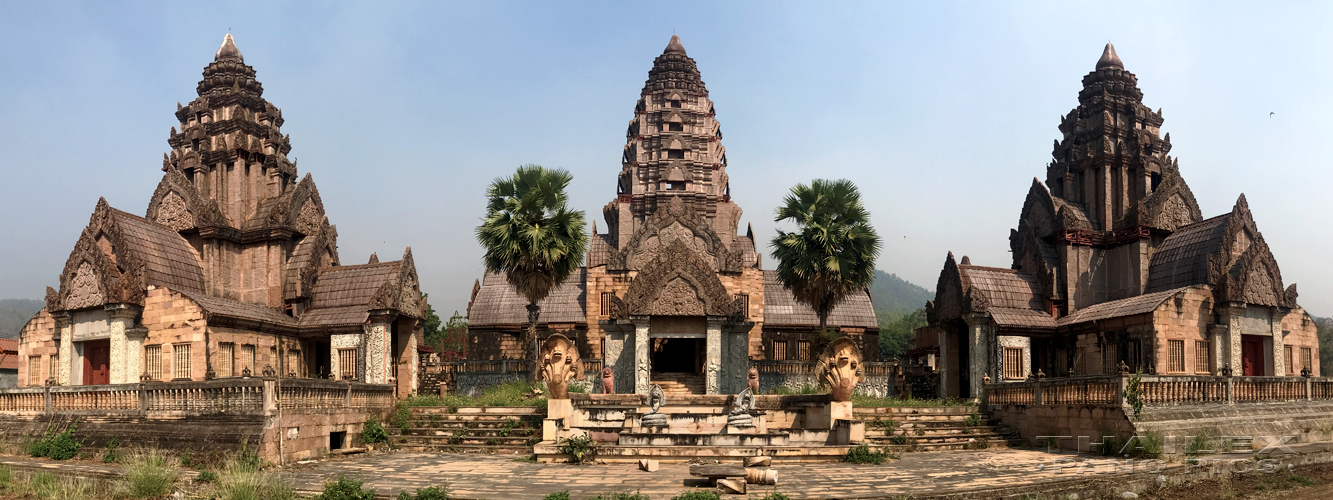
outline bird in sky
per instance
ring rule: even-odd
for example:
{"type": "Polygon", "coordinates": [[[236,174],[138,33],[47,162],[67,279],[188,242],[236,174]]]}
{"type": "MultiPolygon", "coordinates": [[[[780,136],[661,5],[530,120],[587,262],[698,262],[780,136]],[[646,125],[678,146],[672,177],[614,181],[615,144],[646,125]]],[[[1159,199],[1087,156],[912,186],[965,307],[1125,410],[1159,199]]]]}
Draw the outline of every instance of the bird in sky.
{"type": "Polygon", "coordinates": [[[1270,112],[1270,120],[1275,114],[1275,112],[1270,112]]]}

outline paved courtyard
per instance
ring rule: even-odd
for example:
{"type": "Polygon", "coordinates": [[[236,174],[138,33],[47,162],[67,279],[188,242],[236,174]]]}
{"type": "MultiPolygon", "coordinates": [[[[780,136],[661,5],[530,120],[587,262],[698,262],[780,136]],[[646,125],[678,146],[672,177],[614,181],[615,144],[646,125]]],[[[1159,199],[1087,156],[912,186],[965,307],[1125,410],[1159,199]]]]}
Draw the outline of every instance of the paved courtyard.
{"type": "MultiPolygon", "coordinates": [[[[666,500],[686,489],[703,484],[690,477],[687,464],[662,464],[658,472],[641,472],[634,463],[581,466],[516,462],[511,456],[398,453],[308,464],[292,475],[299,490],[318,490],[325,480],[343,475],[365,481],[365,487],[377,489],[377,493],[395,495],[404,489],[411,491],[448,481],[451,496],[469,499],[539,499],[552,492],[568,490],[572,499],[581,500],[604,493],[641,491],[655,500],[666,500]]],[[[773,467],[779,471],[778,486],[751,485],[749,498],[761,498],[775,489],[792,498],[858,498],[985,489],[1095,476],[1055,470],[1051,465],[1058,459],[1071,459],[1074,455],[1027,450],[997,450],[942,453],[905,454],[902,459],[877,466],[834,463],[778,463],[773,467]]]]}

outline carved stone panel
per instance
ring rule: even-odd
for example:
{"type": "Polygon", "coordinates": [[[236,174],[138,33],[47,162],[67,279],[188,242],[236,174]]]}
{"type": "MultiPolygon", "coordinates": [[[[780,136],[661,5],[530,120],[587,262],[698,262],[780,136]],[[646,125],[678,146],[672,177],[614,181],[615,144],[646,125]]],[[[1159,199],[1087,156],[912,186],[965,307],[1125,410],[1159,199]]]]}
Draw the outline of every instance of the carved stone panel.
{"type": "Polygon", "coordinates": [[[184,199],[173,191],[166,194],[159,205],[154,221],[176,231],[181,231],[195,227],[195,221],[184,199]]]}
{"type": "Polygon", "coordinates": [[[104,304],[106,300],[100,277],[91,264],[85,261],[81,263],[69,285],[70,290],[65,301],[65,307],[71,310],[97,306],[104,304]]]}

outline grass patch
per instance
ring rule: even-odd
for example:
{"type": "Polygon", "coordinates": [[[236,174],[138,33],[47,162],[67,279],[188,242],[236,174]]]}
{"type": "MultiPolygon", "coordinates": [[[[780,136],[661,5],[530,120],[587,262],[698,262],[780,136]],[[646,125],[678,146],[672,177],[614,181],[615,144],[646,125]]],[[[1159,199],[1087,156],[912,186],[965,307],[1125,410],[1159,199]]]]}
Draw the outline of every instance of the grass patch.
{"type": "Polygon", "coordinates": [[[1184,453],[1187,457],[1195,457],[1216,452],[1217,442],[1210,432],[1206,431],[1200,431],[1195,435],[1189,437],[1185,444],[1184,453]]]}
{"type": "Polygon", "coordinates": [[[780,386],[770,389],[769,394],[778,395],[809,395],[827,393],[822,387],[814,385],[802,385],[802,386],[795,388],[784,386],[780,386]]]}
{"type": "Polygon", "coordinates": [[[862,445],[849,449],[842,461],[847,463],[860,464],[870,464],[877,465],[881,464],[887,460],[894,457],[888,453],[883,451],[872,451],[868,445],[862,445]]]}
{"type": "Polygon", "coordinates": [[[976,406],[976,403],[970,400],[963,400],[951,398],[943,399],[920,399],[909,396],[903,397],[877,397],[854,393],[851,398],[855,407],[933,407],[976,406]]]}
{"type": "Polygon", "coordinates": [[[494,406],[507,407],[530,406],[545,408],[547,401],[545,394],[546,388],[544,382],[534,381],[516,381],[486,388],[480,396],[447,395],[449,396],[428,395],[412,396],[401,404],[406,407],[415,407],[424,406],[457,408],[475,406],[494,406]],[[524,397],[536,391],[540,389],[544,395],[532,397],[524,397]]]}
{"type": "Polygon", "coordinates": [[[765,496],[762,500],[791,500],[787,496],[781,493],[774,491],[765,496]]]}
{"type": "Polygon", "coordinates": [[[975,427],[980,425],[981,421],[981,416],[978,411],[974,411],[965,419],[964,424],[968,427],[975,427]]]}
{"type": "Polygon", "coordinates": [[[720,496],[717,492],[709,490],[697,490],[693,491],[686,491],[672,498],[671,500],[720,500],[720,496]]]}
{"type": "Polygon", "coordinates": [[[568,491],[562,491],[560,492],[551,493],[543,497],[543,500],[570,500],[570,496],[568,491]]]}
{"type": "Polygon", "coordinates": [[[396,500],[448,500],[447,489],[447,484],[445,485],[422,488],[417,490],[415,496],[405,491],[400,492],[396,500]]]}
{"type": "Polygon", "coordinates": [[[589,500],[650,500],[649,496],[637,491],[633,493],[623,492],[612,494],[604,494],[589,498],[589,500]]]}
{"type": "Polygon", "coordinates": [[[123,477],[120,482],[120,490],[123,495],[134,498],[157,498],[169,494],[179,474],[178,463],[173,459],[159,450],[153,449],[148,449],[129,455],[123,467],[123,477]]]}
{"type": "Polygon", "coordinates": [[[56,460],[67,460],[77,456],[83,443],[74,439],[75,425],[71,425],[68,429],[54,435],[48,431],[46,435],[30,443],[28,449],[28,454],[32,457],[47,457],[56,460]]]}

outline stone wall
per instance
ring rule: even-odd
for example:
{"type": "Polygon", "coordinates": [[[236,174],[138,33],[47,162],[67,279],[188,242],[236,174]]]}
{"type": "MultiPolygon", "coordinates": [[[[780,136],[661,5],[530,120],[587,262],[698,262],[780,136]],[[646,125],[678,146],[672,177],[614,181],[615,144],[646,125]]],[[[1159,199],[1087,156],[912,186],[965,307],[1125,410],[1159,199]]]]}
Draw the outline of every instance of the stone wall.
{"type": "Polygon", "coordinates": [[[1038,436],[1066,436],[1058,439],[1060,449],[1086,449],[1088,443],[1102,441],[1097,436],[1116,436],[1121,438],[1135,434],[1135,427],[1121,408],[1083,405],[1061,405],[1039,406],[1013,405],[990,405],[988,410],[991,420],[1000,422],[1016,431],[1025,440],[1035,446],[1047,446],[1047,440],[1038,436]],[[1089,436],[1080,444],[1079,436],[1089,436]]]}
{"type": "MultiPolygon", "coordinates": [[[[60,381],[60,374],[51,372],[51,357],[60,355],[57,343],[53,338],[55,334],[56,322],[44,307],[21,329],[19,339],[21,344],[19,352],[26,356],[19,359],[19,367],[16,376],[17,386],[28,386],[28,381],[32,379],[39,381],[38,385],[44,384],[49,377],[60,381]],[[31,377],[28,371],[29,363],[27,357],[39,356],[41,360],[38,364],[40,371],[36,377],[31,377]]],[[[56,364],[58,370],[62,365],[56,364]]]]}
{"type": "Polygon", "coordinates": [[[461,372],[456,374],[456,394],[467,396],[480,396],[486,388],[527,380],[530,375],[524,372],[461,372]]]}
{"type": "MultiPolygon", "coordinates": [[[[1190,436],[1206,433],[1215,437],[1226,436],[1294,436],[1293,442],[1319,442],[1333,440],[1333,401],[1294,401],[1290,402],[1219,404],[1200,404],[1145,408],[1138,418],[1134,419],[1135,428],[1141,433],[1151,431],[1167,436],[1190,436]]],[[[1256,439],[1261,447],[1267,444],[1267,440],[1256,439]]]]}

